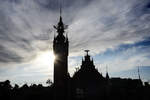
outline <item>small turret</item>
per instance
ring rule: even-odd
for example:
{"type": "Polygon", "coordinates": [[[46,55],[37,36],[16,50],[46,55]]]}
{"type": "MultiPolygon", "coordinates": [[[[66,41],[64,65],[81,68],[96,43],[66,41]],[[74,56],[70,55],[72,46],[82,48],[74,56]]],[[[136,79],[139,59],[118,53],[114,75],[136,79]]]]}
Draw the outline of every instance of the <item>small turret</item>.
{"type": "Polygon", "coordinates": [[[82,57],[82,63],[81,68],[86,68],[84,69],[90,68],[94,68],[95,70],[94,62],[93,61],[93,57],[92,60],[89,54],[88,55],[89,50],[85,50],[86,54],[84,57],[84,60],[82,57]],[[88,67],[87,68],[87,66],[88,66],[88,67]]]}

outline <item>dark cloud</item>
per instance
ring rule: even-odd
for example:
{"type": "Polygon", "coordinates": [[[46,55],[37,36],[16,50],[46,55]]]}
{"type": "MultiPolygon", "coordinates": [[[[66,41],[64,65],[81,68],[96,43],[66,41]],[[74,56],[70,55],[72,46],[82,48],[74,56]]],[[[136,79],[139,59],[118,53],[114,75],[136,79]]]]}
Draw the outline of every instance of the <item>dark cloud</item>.
{"type": "Polygon", "coordinates": [[[149,4],[148,0],[143,1],[133,0],[135,1],[125,0],[120,1],[118,0],[113,0],[109,1],[103,0],[0,0],[0,43],[1,50],[0,57],[0,62],[22,62],[30,60],[35,57],[38,52],[50,49],[51,51],[54,29],[53,31],[52,27],[58,20],[58,11],[60,1],[62,2],[63,14],[64,23],[69,24],[69,28],[70,50],[71,53],[79,53],[85,49],[91,49],[97,54],[103,52],[109,48],[115,48],[120,45],[123,44],[133,43],[144,40],[147,37],[149,37],[149,30],[150,32],[149,25],[150,17],[148,9],[149,9],[149,4]]]}
{"type": "Polygon", "coordinates": [[[150,1],[146,6],[149,10],[150,7],[150,1]]]}
{"type": "Polygon", "coordinates": [[[70,6],[74,6],[78,7],[79,5],[79,7],[88,5],[92,0],[33,0],[43,8],[46,8],[52,10],[59,10],[59,8],[61,3],[62,8],[67,8],[65,9],[72,7],[70,6]]]}

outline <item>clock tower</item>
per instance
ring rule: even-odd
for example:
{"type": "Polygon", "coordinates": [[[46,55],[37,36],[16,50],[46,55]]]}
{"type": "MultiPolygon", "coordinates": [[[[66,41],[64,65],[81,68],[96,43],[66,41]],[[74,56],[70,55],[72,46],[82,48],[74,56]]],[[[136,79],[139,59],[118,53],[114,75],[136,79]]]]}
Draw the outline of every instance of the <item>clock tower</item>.
{"type": "Polygon", "coordinates": [[[64,24],[62,20],[62,19],[61,15],[58,23],[58,24],[53,27],[55,28],[57,32],[57,36],[54,36],[53,45],[53,51],[55,56],[54,67],[54,92],[55,90],[54,94],[54,98],[55,100],[58,99],[65,100],[67,99],[66,95],[67,97],[67,88],[68,72],[68,53],[69,43],[67,35],[66,36],[64,35],[65,31],[66,28],[67,30],[67,25],[64,24]]]}

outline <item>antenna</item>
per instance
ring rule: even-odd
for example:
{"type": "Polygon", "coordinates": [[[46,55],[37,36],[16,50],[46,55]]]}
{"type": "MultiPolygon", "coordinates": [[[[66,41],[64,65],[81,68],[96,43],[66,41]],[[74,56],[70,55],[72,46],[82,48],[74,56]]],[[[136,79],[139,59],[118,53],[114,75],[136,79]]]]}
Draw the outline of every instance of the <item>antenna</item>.
{"type": "Polygon", "coordinates": [[[106,67],[106,78],[109,79],[108,68],[107,64],[106,67]]]}
{"type": "Polygon", "coordinates": [[[139,65],[138,67],[138,75],[140,81],[141,79],[139,69],[139,65]]]}

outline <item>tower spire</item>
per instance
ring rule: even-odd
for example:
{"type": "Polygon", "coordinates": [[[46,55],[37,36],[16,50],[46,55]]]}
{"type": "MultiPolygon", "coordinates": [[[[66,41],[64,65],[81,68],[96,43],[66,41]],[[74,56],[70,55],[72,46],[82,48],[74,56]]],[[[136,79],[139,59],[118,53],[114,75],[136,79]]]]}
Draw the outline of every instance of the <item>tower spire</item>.
{"type": "Polygon", "coordinates": [[[59,0],[59,4],[60,8],[59,6],[59,12],[60,16],[59,21],[57,25],[54,25],[54,28],[58,31],[56,32],[60,35],[64,35],[63,34],[68,27],[68,25],[66,25],[63,23],[62,16],[62,4],[61,0],[59,0]]]}

